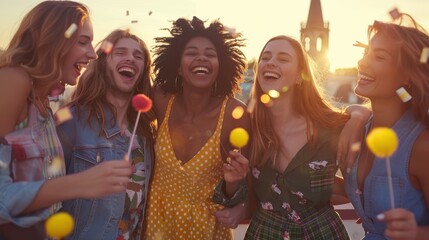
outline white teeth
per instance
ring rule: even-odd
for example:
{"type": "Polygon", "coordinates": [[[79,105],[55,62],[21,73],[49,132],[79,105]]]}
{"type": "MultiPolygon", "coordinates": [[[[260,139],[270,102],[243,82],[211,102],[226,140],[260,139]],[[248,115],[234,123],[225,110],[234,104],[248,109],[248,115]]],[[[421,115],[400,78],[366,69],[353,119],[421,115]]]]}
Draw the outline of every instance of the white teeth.
{"type": "Polygon", "coordinates": [[[120,73],[125,72],[131,73],[133,75],[135,74],[135,70],[129,67],[122,67],[118,69],[119,74],[120,73]]]}
{"type": "Polygon", "coordinates": [[[375,80],[374,79],[374,78],[364,75],[360,73],[358,75],[359,79],[371,81],[375,80]]]}
{"type": "Polygon", "coordinates": [[[207,74],[209,73],[209,69],[205,67],[196,67],[191,71],[194,73],[202,73],[207,74]]]}
{"type": "Polygon", "coordinates": [[[264,77],[266,77],[279,78],[280,76],[280,75],[273,72],[264,72],[264,77]]]}

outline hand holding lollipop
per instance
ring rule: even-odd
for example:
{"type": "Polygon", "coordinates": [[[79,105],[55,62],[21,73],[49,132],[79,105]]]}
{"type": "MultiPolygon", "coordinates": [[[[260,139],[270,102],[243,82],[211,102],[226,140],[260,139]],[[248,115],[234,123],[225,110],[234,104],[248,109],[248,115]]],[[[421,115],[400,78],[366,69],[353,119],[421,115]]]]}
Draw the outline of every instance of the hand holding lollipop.
{"type": "Polygon", "coordinates": [[[152,106],[152,100],[145,95],[143,94],[136,94],[132,99],[132,104],[138,113],[132,134],[130,140],[128,151],[126,156],[128,161],[130,158],[131,150],[135,135],[140,116],[141,112],[146,112],[150,110],[152,106]]]}
{"type": "Polygon", "coordinates": [[[390,160],[389,157],[396,151],[398,144],[398,139],[396,134],[391,128],[383,127],[374,128],[368,135],[366,141],[366,142],[370,150],[378,157],[382,158],[386,158],[386,163],[388,178],[388,182],[390,198],[391,206],[392,210],[394,207],[394,201],[393,188],[391,174],[390,160]]]}

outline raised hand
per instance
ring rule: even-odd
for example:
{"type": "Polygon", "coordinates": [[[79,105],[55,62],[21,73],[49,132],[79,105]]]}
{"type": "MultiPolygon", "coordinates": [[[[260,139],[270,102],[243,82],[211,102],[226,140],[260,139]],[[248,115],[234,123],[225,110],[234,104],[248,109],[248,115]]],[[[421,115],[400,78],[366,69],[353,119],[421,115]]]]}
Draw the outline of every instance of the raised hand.
{"type": "Polygon", "coordinates": [[[249,160],[243,156],[240,152],[236,151],[229,151],[229,153],[230,163],[224,163],[223,167],[225,183],[234,185],[236,184],[240,181],[244,180],[249,170],[249,160]]]}

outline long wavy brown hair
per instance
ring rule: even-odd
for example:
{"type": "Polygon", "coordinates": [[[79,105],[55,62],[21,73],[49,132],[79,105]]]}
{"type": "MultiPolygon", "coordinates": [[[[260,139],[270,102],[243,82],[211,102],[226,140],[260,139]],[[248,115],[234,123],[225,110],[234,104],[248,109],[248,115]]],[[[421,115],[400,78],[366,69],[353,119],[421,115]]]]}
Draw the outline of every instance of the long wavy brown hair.
{"type": "Polygon", "coordinates": [[[160,86],[166,92],[175,94],[182,91],[182,78],[178,74],[182,53],[186,44],[193,38],[198,36],[207,38],[212,42],[216,49],[218,55],[219,69],[216,86],[213,93],[216,96],[228,96],[233,97],[235,93],[240,90],[239,83],[243,81],[243,75],[246,65],[245,56],[239,48],[245,45],[240,33],[233,33],[220,22],[216,20],[210,23],[208,27],[203,26],[205,22],[195,17],[191,20],[180,18],[173,22],[171,29],[164,29],[169,31],[172,36],[155,38],[157,45],[152,49],[155,56],[154,65],[154,71],[156,75],[155,84],[160,86]]]}
{"type": "Polygon", "coordinates": [[[0,67],[8,66],[17,67],[22,67],[33,79],[33,85],[42,88],[46,87],[50,88],[63,78],[61,69],[61,65],[64,61],[66,56],[77,41],[79,34],[74,34],[68,39],[63,36],[66,31],[74,22],[78,26],[77,33],[81,29],[85,20],[89,18],[89,11],[87,7],[80,3],[72,1],[43,1],[26,14],[21,22],[19,27],[5,51],[0,57],[0,67]]]}
{"type": "MultiPolygon", "coordinates": [[[[333,107],[326,99],[322,97],[322,91],[318,84],[318,80],[314,77],[310,59],[300,43],[296,40],[287,36],[282,35],[271,38],[265,45],[259,57],[258,62],[260,62],[263,51],[268,43],[275,40],[284,40],[291,44],[297,54],[298,60],[298,69],[303,80],[299,87],[293,86],[295,88],[292,92],[293,95],[291,104],[294,111],[301,115],[306,119],[307,125],[307,137],[312,146],[316,144],[318,133],[317,129],[320,127],[329,129],[341,127],[349,118],[345,113],[333,107]]],[[[255,64],[255,82],[252,90],[251,97],[255,103],[255,107],[251,114],[251,118],[253,133],[251,155],[250,159],[252,166],[261,166],[269,162],[275,164],[275,155],[279,146],[279,140],[274,131],[270,118],[268,107],[259,100],[264,93],[259,84],[257,69],[258,64],[255,64]]]]}
{"type": "MultiPolygon", "coordinates": [[[[82,75],[69,105],[76,105],[79,111],[81,106],[89,107],[90,111],[87,121],[90,125],[90,119],[97,114],[99,116],[101,128],[100,134],[104,131],[104,127],[106,119],[103,108],[106,106],[110,108],[112,112],[116,115],[115,107],[108,102],[106,97],[113,84],[113,80],[107,66],[107,60],[110,56],[104,52],[101,46],[104,41],[109,42],[115,45],[120,39],[127,38],[134,40],[138,43],[144,55],[145,62],[143,72],[137,81],[132,95],[142,93],[153,99],[152,88],[152,73],[151,68],[152,60],[147,46],[143,40],[126,30],[118,29],[109,34],[105,39],[98,43],[96,52],[98,59],[90,63],[87,69],[82,75]]],[[[139,134],[143,134],[149,138],[153,138],[153,131],[155,131],[155,114],[153,109],[141,115],[137,130],[139,134]]],[[[127,116],[131,124],[134,125],[136,120],[137,112],[130,103],[127,110],[127,116]]],[[[113,125],[116,123],[108,123],[113,125]]]]}
{"type": "Polygon", "coordinates": [[[398,57],[397,62],[397,66],[407,77],[405,87],[412,97],[412,100],[408,103],[412,109],[416,119],[429,127],[428,111],[429,107],[429,65],[426,58],[426,63],[420,63],[420,60],[423,49],[429,47],[429,36],[427,31],[417,23],[413,17],[407,14],[403,13],[396,23],[387,23],[376,21],[368,28],[368,40],[377,33],[381,33],[391,38],[393,42],[397,45],[398,57]]]}

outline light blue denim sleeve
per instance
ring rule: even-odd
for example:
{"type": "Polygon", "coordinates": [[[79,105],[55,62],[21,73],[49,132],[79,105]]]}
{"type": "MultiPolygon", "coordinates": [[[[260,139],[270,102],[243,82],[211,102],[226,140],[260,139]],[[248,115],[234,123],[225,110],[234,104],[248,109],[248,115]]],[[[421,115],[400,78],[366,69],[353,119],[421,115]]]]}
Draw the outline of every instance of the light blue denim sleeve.
{"type": "Polygon", "coordinates": [[[0,224],[8,223],[11,222],[22,227],[28,227],[45,219],[50,215],[50,208],[39,210],[34,212],[29,215],[21,215],[22,211],[29,206],[44,183],[44,181],[27,182],[14,182],[10,176],[9,166],[11,161],[11,146],[0,144],[0,224]]]}

